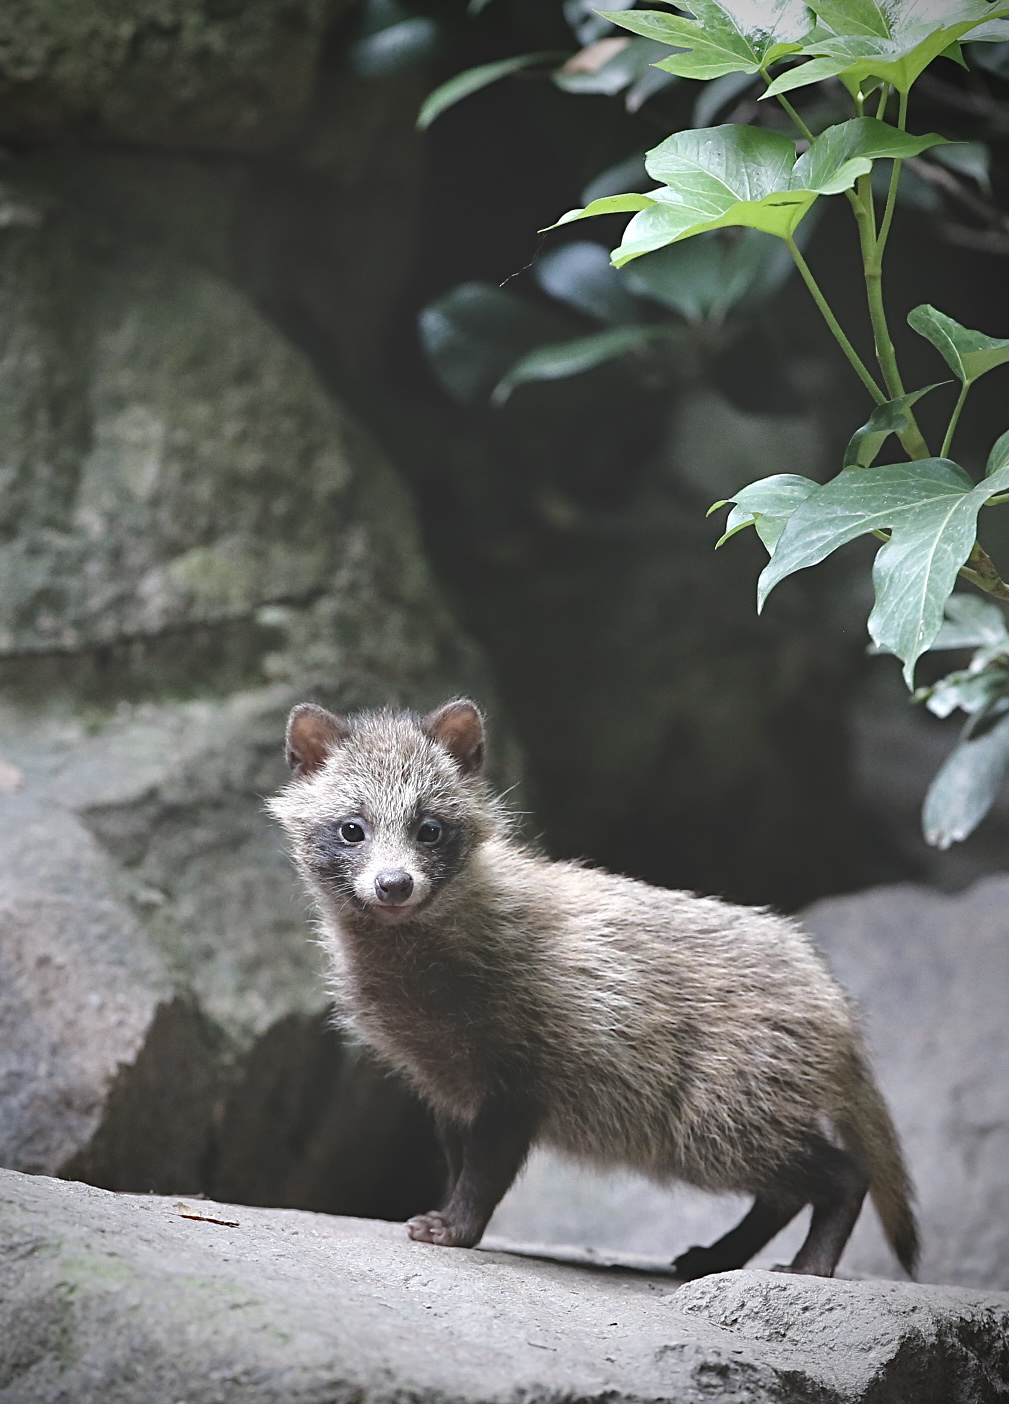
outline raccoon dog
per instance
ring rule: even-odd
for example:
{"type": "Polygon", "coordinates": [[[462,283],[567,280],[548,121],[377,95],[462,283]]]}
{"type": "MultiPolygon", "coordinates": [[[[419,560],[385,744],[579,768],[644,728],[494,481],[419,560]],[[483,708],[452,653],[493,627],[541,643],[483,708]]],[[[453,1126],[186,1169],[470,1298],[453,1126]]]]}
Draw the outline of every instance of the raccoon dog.
{"type": "Polygon", "coordinates": [[[456,699],[428,715],[382,710],[343,718],[307,703],[292,710],[286,737],[292,779],[269,806],[288,836],[295,863],[315,899],[339,1018],[347,1028],[410,1081],[434,1111],[449,1171],[444,1205],[408,1221],[411,1238],[448,1246],[473,1246],[535,1143],[603,1167],[625,1166],[655,1179],[752,1194],[754,1203],[742,1221],[716,1243],[681,1254],[674,1266],[684,1279],[742,1266],[808,1203],[813,1211],[808,1234],[789,1270],[831,1276],[869,1191],[899,1263],[913,1273],[918,1248],[909,1181],[892,1121],[874,1080],[846,997],[797,926],[783,917],[540,857],[511,838],[504,810],[480,778],[484,749],[483,717],[472,701],[456,699]]]}

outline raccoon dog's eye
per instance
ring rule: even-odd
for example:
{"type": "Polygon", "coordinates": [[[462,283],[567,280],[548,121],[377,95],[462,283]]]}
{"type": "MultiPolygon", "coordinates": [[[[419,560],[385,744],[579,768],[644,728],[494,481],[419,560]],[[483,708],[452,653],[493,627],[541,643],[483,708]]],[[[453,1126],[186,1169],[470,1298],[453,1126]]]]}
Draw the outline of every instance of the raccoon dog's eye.
{"type": "Polygon", "coordinates": [[[425,819],[420,825],[417,832],[416,838],[419,843],[427,845],[434,845],[440,842],[443,836],[443,825],[435,819],[425,819]]]}
{"type": "Polygon", "coordinates": [[[365,841],[366,835],[363,825],[355,820],[348,820],[341,823],[338,830],[339,836],[344,843],[351,844],[359,844],[365,841]]]}

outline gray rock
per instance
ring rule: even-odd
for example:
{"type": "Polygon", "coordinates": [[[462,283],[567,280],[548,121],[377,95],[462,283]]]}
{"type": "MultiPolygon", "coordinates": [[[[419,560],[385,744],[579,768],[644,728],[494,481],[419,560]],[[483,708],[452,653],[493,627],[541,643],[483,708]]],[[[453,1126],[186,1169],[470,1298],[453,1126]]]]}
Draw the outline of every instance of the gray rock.
{"type": "MultiPolygon", "coordinates": [[[[918,1191],[923,1243],[922,1280],[1009,1289],[1009,1092],[1005,1077],[1009,1036],[1009,878],[985,878],[966,894],[951,897],[905,885],[819,902],[804,914],[805,925],[861,1007],[879,1078],[895,1115],[918,1191]]],[[[538,1153],[493,1219],[490,1232],[514,1238],[674,1256],[693,1244],[713,1241],[745,1212],[746,1200],[730,1196],[708,1196],[686,1187],[661,1188],[627,1175],[597,1175],[538,1153]]],[[[846,1274],[891,1276],[899,1272],[870,1205],[864,1211],[840,1266],[846,1274]]],[[[754,1260],[760,1266],[789,1260],[805,1232],[805,1215],[754,1260]]]]}
{"type": "Polygon", "coordinates": [[[184,1400],[191,1404],[317,1404],[336,1399],[447,1401],[653,1400],[847,1404],[906,1400],[921,1404],[987,1404],[1006,1397],[1009,1295],[903,1284],[794,1279],[758,1272],[725,1274],[679,1288],[669,1276],[539,1260],[500,1250],[446,1250],[410,1242],[399,1225],[195,1201],[111,1195],[92,1187],[0,1173],[0,1400],[7,1404],[157,1404],[184,1400]]]}
{"type": "Polygon", "coordinates": [[[0,17],[0,135],[20,142],[50,140],[70,133],[133,143],[209,149],[267,150],[289,135],[311,100],[315,70],[327,27],[347,8],[348,0],[248,0],[209,4],[199,0],[82,0],[69,6],[58,0],[7,0],[0,17]]]}
{"type": "Polygon", "coordinates": [[[401,1089],[350,1055],[326,1026],[326,1000],[301,896],[261,802],[284,778],[281,745],[287,708],[308,697],[345,709],[383,703],[427,705],[465,689],[491,700],[482,662],[445,611],[426,569],[408,502],[371,441],[317,383],[306,361],[229,285],[154,248],[136,247],[59,202],[22,192],[12,196],[0,254],[0,441],[5,478],[0,563],[0,796],[3,990],[0,1005],[0,1164],[77,1175],[117,1189],[195,1190],[317,1208],[404,1212],[435,1192],[440,1171],[425,1117],[401,1089]]]}

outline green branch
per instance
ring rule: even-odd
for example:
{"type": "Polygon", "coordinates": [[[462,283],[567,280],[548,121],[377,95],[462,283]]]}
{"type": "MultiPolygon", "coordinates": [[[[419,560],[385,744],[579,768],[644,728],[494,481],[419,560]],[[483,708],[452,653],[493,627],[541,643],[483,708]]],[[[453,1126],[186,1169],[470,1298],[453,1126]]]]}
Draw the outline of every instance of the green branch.
{"type": "MultiPolygon", "coordinates": [[[[876,234],[870,175],[860,176],[856,184],[857,195],[852,203],[859,232],[870,319],[872,324],[876,356],[890,398],[895,399],[905,394],[904,388],[887,322],[882,292],[882,269],[876,234]]],[[[898,436],[909,457],[916,459],[929,457],[929,450],[912,412],[908,411],[911,425],[898,436]]]]}
{"type": "MultiPolygon", "coordinates": [[[[815,139],[812,131],[804,122],[794,107],[780,92],[776,97],[780,105],[790,118],[797,129],[805,139],[811,143],[815,139]]],[[[759,73],[769,87],[772,80],[765,69],[761,68],[759,73]]]]}
{"type": "MultiPolygon", "coordinates": [[[[877,258],[880,264],[889,234],[894,212],[902,162],[900,159],[894,159],[883,218],[877,241],[877,258]]],[[[900,96],[898,123],[898,129],[903,132],[906,128],[908,94],[904,91],[900,96]]]]}
{"type": "Polygon", "coordinates": [[[989,556],[980,543],[974,542],[967,564],[961,567],[958,574],[972,583],[985,592],[996,598],[1005,600],[1009,599],[1009,586],[1002,580],[989,556]]]}
{"type": "Polygon", "coordinates": [[[946,458],[950,449],[955,429],[970,387],[970,382],[965,382],[962,387],[949,422],[940,451],[940,457],[946,458]]]}
{"type": "Polygon", "coordinates": [[[877,404],[883,404],[887,398],[857,353],[834,315],[793,239],[789,237],[785,241],[798,270],[827,324],[849,362],[877,404]]]}

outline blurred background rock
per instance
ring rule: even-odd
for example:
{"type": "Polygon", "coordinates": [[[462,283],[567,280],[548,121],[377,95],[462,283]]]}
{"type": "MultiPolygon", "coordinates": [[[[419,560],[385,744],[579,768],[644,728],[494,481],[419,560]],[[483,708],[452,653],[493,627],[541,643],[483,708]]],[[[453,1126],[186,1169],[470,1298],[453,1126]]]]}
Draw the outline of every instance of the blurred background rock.
{"type": "MultiPolygon", "coordinates": [[[[279,742],[288,705],[309,696],[332,706],[424,705],[466,690],[491,709],[499,783],[514,785],[531,834],[556,856],[580,855],[637,876],[788,909],[881,882],[918,881],[953,892],[1003,867],[1009,812],[1004,799],[973,838],[941,855],[919,838],[920,799],[957,729],[909,706],[893,660],[866,657],[867,555],[858,547],[782,586],[759,621],[752,608],[760,545],[740,537],[715,556],[707,505],[767,470],[826,476],[865,410],[857,386],[794,280],[720,340],[685,332],[674,355],[518,389],[498,408],[476,343],[465,394],[424,354],[417,318],[462,284],[498,285],[526,308],[510,347],[592,328],[584,314],[547,295],[537,233],[602,173],[693,118],[690,83],[663,92],[664,108],[560,91],[541,75],[500,83],[450,111],[422,138],[414,124],[422,96],[446,74],[501,54],[571,47],[562,5],[498,0],[474,24],[463,4],[274,0],[13,0],[0,15],[0,523],[1,806],[0,1163],[105,1185],[394,1217],[427,1207],[442,1173],[425,1116],[400,1089],[345,1049],[329,1029],[303,902],[260,802],[283,778],[279,742]]],[[[990,292],[1006,260],[997,240],[926,188],[897,212],[892,241],[894,325],[924,295],[967,324],[997,331],[990,292]]],[[[923,95],[916,122],[988,141],[996,196],[1005,194],[1007,121],[952,67],[923,95]]],[[[806,251],[837,301],[859,292],[848,228],[828,213],[806,251]]],[[[999,383],[977,387],[963,460],[975,468],[1002,427],[999,383]]],[[[928,346],[906,338],[911,376],[933,379],[928,346]]]]}

